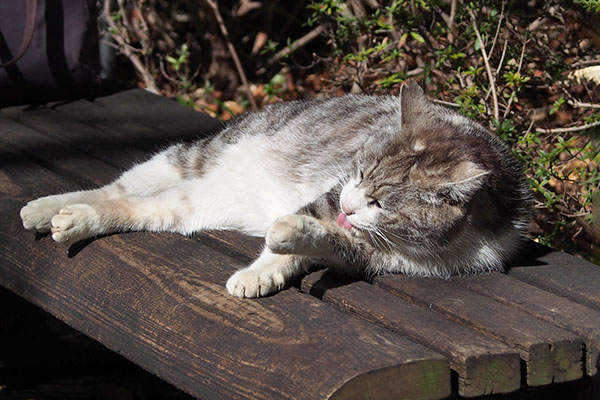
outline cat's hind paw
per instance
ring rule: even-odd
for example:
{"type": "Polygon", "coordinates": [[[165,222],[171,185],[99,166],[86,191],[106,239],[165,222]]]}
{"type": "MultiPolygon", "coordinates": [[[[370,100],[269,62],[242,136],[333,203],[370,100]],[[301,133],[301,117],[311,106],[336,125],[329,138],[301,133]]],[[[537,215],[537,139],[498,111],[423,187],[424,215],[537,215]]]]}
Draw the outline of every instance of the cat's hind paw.
{"type": "Polygon", "coordinates": [[[59,210],[63,204],[55,199],[56,196],[47,196],[49,197],[44,197],[28,202],[20,211],[20,215],[24,228],[29,230],[34,229],[40,232],[49,232],[51,229],[51,219],[59,210]]]}
{"type": "Polygon", "coordinates": [[[93,207],[85,204],[76,204],[61,208],[57,214],[51,220],[51,225],[52,237],[55,241],[63,243],[71,243],[95,236],[93,227],[98,224],[98,216],[93,207]]]}
{"type": "Polygon", "coordinates": [[[265,239],[266,246],[274,253],[279,254],[297,254],[311,256],[316,256],[320,253],[322,244],[327,232],[325,228],[314,218],[309,216],[294,214],[290,214],[275,221],[268,230],[265,239]]]}
{"type": "Polygon", "coordinates": [[[248,269],[237,271],[237,272],[230,277],[227,282],[226,287],[229,293],[233,296],[241,298],[254,298],[266,296],[280,291],[285,286],[285,278],[279,271],[259,271],[248,269]]]}

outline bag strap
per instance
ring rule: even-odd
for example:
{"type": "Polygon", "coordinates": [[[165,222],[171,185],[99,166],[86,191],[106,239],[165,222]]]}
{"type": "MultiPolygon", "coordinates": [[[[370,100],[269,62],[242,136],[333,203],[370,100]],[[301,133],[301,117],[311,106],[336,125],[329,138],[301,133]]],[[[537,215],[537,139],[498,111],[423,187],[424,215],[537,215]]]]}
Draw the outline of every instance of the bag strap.
{"type": "Polygon", "coordinates": [[[22,41],[19,49],[14,57],[10,60],[5,63],[0,63],[0,67],[6,67],[11,65],[18,61],[27,51],[31,43],[34,34],[37,10],[37,4],[38,0],[26,0],[25,27],[22,41]]]}

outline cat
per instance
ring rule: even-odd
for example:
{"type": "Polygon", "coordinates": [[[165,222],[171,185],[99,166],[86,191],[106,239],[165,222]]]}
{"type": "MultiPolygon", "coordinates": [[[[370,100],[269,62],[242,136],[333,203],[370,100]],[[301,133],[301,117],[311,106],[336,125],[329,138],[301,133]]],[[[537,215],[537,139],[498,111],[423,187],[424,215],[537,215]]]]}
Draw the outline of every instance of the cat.
{"type": "Polygon", "coordinates": [[[316,262],[342,273],[368,277],[384,273],[446,277],[450,275],[500,270],[518,249],[528,225],[530,196],[524,175],[505,144],[480,125],[429,100],[415,81],[402,85],[399,96],[347,95],[335,98],[275,103],[260,111],[243,114],[212,137],[200,139],[191,144],[177,143],[124,173],[114,182],[98,189],[49,196],[28,202],[19,212],[25,228],[51,233],[54,241],[68,243],[115,232],[140,230],[177,232],[186,235],[203,230],[236,230],[249,235],[264,236],[266,246],[256,261],[231,276],[225,286],[232,296],[250,298],[274,294],[316,262]]]}

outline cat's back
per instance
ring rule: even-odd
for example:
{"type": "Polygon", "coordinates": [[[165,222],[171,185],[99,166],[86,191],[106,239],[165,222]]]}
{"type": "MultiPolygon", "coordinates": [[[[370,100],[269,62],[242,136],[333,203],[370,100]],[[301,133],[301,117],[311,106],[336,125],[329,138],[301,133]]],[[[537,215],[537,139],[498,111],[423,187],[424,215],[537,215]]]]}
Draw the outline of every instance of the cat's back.
{"type": "Polygon", "coordinates": [[[271,137],[282,140],[299,138],[305,140],[310,137],[333,135],[346,136],[351,133],[356,134],[364,130],[375,129],[384,125],[400,125],[400,102],[399,98],[392,96],[347,95],[324,99],[298,100],[274,103],[256,112],[248,112],[231,122],[226,129],[230,139],[256,135],[271,137]]]}

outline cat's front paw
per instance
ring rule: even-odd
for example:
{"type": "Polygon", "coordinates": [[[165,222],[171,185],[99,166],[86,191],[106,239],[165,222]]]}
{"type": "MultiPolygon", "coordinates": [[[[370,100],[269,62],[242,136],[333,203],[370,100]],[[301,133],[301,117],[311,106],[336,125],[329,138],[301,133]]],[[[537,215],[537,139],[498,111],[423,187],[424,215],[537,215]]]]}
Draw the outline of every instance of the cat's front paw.
{"type": "Polygon", "coordinates": [[[229,293],[233,296],[241,298],[254,298],[261,297],[278,292],[285,286],[285,278],[280,272],[274,271],[259,271],[248,269],[237,271],[237,272],[230,277],[227,282],[226,287],[229,293]]]}
{"type": "Polygon", "coordinates": [[[275,221],[267,232],[265,239],[266,245],[273,253],[282,254],[297,254],[311,256],[316,256],[320,253],[323,242],[327,232],[314,217],[294,214],[290,214],[275,221]]]}
{"type": "Polygon", "coordinates": [[[51,227],[51,218],[59,211],[63,204],[57,200],[57,196],[47,196],[28,202],[20,211],[20,215],[24,228],[29,230],[31,229],[35,229],[40,232],[49,232],[51,227]]]}
{"type": "Polygon", "coordinates": [[[52,237],[55,241],[63,243],[71,243],[95,236],[93,227],[99,224],[97,212],[91,206],[84,204],[76,204],[61,208],[55,216],[51,220],[51,225],[52,237]]]}

